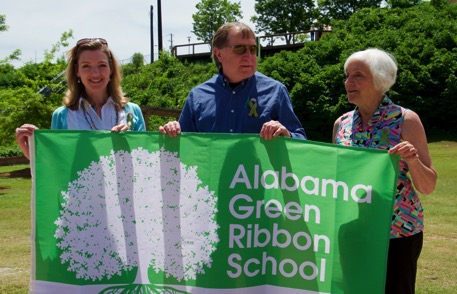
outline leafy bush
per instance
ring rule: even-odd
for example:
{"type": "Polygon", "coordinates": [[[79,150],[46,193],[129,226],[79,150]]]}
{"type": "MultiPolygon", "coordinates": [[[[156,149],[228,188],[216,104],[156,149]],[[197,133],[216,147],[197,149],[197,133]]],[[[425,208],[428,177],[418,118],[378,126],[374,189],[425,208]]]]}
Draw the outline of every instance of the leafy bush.
{"type": "Polygon", "coordinates": [[[0,91],[0,129],[3,129],[0,133],[0,146],[11,146],[15,144],[15,129],[25,123],[32,123],[41,128],[50,128],[50,121],[53,110],[53,106],[46,101],[44,96],[36,93],[31,88],[23,88],[16,90],[10,90],[6,89],[0,91]]]}
{"type": "Polygon", "coordinates": [[[171,108],[182,108],[183,104],[190,90],[195,86],[204,81],[216,73],[216,68],[213,64],[207,63],[183,63],[176,58],[164,52],[156,62],[141,67],[138,72],[125,76],[122,85],[124,91],[131,101],[143,105],[171,108]]]}
{"type": "Polygon", "coordinates": [[[18,156],[22,156],[23,154],[19,147],[18,146],[14,146],[12,147],[0,147],[0,158],[11,157],[18,156]]]}

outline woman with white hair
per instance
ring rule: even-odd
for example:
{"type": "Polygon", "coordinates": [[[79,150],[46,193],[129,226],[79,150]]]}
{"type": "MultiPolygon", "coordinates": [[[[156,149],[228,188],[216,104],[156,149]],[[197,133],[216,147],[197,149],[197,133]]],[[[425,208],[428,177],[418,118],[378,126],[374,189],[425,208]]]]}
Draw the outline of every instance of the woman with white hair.
{"type": "Polygon", "coordinates": [[[393,57],[384,51],[377,49],[368,49],[353,54],[345,61],[344,68],[346,77],[345,86],[348,97],[348,102],[355,105],[355,109],[339,117],[335,122],[333,132],[333,142],[341,145],[388,150],[389,154],[397,153],[400,157],[400,170],[392,220],[388,258],[387,276],[385,293],[414,293],[417,267],[417,262],[422,248],[423,238],[423,208],[417,191],[423,194],[430,194],[434,190],[437,179],[437,174],[432,164],[427,144],[427,140],[424,128],[419,117],[415,112],[395,104],[385,94],[396,81],[397,66],[393,57]]]}

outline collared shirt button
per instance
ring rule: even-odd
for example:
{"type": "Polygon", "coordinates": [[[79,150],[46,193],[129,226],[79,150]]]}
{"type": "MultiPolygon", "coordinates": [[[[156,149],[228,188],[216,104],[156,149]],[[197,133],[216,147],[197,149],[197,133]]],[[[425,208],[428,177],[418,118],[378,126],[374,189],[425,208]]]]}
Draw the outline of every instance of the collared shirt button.
{"type": "Polygon", "coordinates": [[[232,108],[231,113],[234,113],[234,110],[232,108]]]}
{"type": "Polygon", "coordinates": [[[234,91],[232,91],[232,94],[236,94],[236,92],[234,91]]]}
{"type": "Polygon", "coordinates": [[[230,132],[233,132],[233,129],[230,129],[230,132]]]}

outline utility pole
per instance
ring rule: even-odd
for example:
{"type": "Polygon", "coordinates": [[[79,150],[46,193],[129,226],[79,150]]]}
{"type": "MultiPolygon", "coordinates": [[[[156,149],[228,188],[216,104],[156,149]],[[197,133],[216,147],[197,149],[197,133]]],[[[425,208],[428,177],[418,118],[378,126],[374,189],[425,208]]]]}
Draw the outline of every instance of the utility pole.
{"type": "Polygon", "coordinates": [[[188,53],[190,56],[190,42],[191,36],[186,37],[188,38],[188,53]]]}
{"type": "Polygon", "coordinates": [[[163,44],[162,25],[162,13],[161,4],[161,0],[157,0],[158,12],[158,47],[159,55],[160,57],[160,53],[163,49],[163,44]]]}
{"type": "Polygon", "coordinates": [[[151,52],[150,62],[153,63],[154,61],[154,42],[153,25],[153,5],[151,5],[150,8],[150,32],[151,52]]]}
{"type": "Polygon", "coordinates": [[[173,45],[173,36],[175,35],[171,34],[170,35],[170,53],[172,51],[173,45]]]}

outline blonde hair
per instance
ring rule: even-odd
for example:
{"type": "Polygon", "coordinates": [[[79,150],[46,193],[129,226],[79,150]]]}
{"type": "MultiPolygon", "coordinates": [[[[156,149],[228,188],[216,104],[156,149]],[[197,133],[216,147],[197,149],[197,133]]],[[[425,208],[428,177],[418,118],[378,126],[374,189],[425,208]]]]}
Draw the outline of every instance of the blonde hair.
{"type": "Polygon", "coordinates": [[[68,85],[68,89],[63,98],[63,105],[64,105],[73,110],[78,109],[79,104],[78,102],[80,97],[86,97],[85,87],[78,79],[76,74],[78,65],[79,58],[81,53],[88,50],[100,50],[107,55],[111,72],[110,80],[107,87],[108,94],[119,108],[118,110],[123,108],[128,101],[120,86],[122,78],[121,71],[121,67],[119,63],[108,46],[106,42],[103,42],[98,39],[91,39],[90,41],[74,47],[67,53],[68,63],[66,71],[66,76],[68,85]]]}

